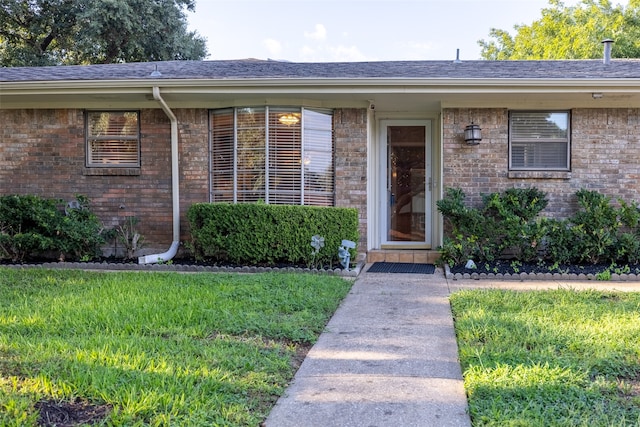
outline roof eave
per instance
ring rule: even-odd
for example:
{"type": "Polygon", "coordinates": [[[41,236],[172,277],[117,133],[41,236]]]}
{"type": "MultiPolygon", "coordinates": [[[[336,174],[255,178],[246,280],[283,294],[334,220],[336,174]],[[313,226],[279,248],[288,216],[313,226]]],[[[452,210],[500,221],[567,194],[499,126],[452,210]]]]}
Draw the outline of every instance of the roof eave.
{"type": "Polygon", "coordinates": [[[300,78],[292,79],[270,78],[246,79],[188,79],[72,80],[16,82],[0,82],[0,94],[14,94],[22,92],[47,94],[116,93],[136,94],[150,92],[150,88],[157,86],[169,92],[186,93],[197,88],[198,91],[224,92],[233,91],[267,93],[284,90],[290,93],[309,93],[317,90],[325,93],[329,89],[338,93],[357,93],[364,89],[368,92],[377,89],[383,93],[400,91],[410,93],[430,92],[434,93],[472,91],[510,92],[516,89],[520,91],[548,89],[553,92],[565,90],[570,91],[588,88],[603,88],[631,90],[640,90],[640,79],[635,78],[631,79],[591,79],[587,78],[573,79],[471,79],[445,78],[369,78],[347,79],[313,78],[300,78]]]}

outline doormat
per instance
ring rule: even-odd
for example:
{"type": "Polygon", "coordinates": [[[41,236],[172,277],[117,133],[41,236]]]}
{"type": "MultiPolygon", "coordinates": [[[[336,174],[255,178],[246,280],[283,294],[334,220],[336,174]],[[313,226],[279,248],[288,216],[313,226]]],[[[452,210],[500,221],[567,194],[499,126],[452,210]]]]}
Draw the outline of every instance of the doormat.
{"type": "Polygon", "coordinates": [[[431,264],[397,263],[387,262],[376,262],[366,271],[373,273],[405,273],[428,274],[434,274],[435,270],[435,266],[431,264]]]}

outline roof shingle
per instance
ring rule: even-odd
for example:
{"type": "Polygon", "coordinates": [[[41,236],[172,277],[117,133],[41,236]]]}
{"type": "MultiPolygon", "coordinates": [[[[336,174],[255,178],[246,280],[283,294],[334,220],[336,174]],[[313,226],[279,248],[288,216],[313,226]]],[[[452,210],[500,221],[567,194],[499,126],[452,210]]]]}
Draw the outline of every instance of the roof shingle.
{"type": "Polygon", "coordinates": [[[137,63],[66,66],[0,68],[0,82],[71,81],[146,80],[165,79],[326,79],[436,79],[441,78],[462,79],[640,79],[640,60],[614,60],[606,66],[601,60],[508,61],[393,61],[369,62],[301,63],[278,61],[249,60],[201,61],[172,61],[137,63]],[[157,67],[162,76],[156,77],[150,75],[157,67]]]}

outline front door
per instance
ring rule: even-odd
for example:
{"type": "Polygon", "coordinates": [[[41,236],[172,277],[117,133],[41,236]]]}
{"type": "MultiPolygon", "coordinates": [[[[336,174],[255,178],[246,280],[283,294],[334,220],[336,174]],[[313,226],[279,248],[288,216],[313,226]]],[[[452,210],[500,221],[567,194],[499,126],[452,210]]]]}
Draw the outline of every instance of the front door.
{"type": "Polygon", "coordinates": [[[381,212],[382,226],[381,235],[383,248],[429,248],[431,240],[431,202],[430,122],[421,120],[381,120],[381,173],[382,201],[381,212]]]}

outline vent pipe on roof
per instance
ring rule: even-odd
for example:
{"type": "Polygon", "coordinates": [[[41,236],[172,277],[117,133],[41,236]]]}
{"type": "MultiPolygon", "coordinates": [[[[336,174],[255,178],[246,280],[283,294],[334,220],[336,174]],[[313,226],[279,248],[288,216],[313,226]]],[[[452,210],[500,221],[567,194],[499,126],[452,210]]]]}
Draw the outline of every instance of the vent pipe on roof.
{"type": "Polygon", "coordinates": [[[604,49],[603,62],[605,65],[609,65],[611,61],[611,51],[614,40],[610,39],[606,39],[602,41],[603,46],[604,44],[604,49]]]}
{"type": "Polygon", "coordinates": [[[178,131],[177,119],[162,97],[159,88],[154,86],[152,89],[154,99],[159,102],[163,110],[170,120],[171,128],[171,149],[172,179],[172,194],[173,216],[173,241],[170,247],[166,252],[159,254],[155,254],[139,257],[139,264],[145,264],[163,262],[170,260],[175,256],[179,248],[180,226],[179,172],[178,131]]]}
{"type": "Polygon", "coordinates": [[[454,63],[461,63],[460,56],[460,49],[456,49],[456,60],[455,58],[454,63]]]}

